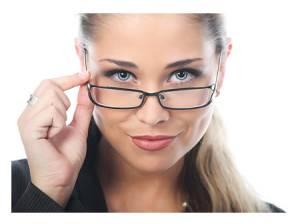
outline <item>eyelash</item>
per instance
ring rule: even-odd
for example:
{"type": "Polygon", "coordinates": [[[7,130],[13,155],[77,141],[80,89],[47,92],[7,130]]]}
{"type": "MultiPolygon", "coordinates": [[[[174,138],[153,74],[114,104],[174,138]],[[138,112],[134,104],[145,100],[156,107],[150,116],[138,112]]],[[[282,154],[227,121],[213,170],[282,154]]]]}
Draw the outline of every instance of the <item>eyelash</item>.
{"type": "MultiPolygon", "coordinates": [[[[105,77],[109,77],[110,78],[114,75],[118,73],[123,73],[121,72],[126,73],[127,73],[131,74],[136,80],[136,76],[132,73],[128,71],[124,70],[113,70],[106,72],[104,75],[105,77]]],[[[118,84],[127,85],[130,83],[122,81],[120,80],[121,81],[112,80],[114,81],[118,83],[118,84]]]]}
{"type": "MultiPolygon", "coordinates": [[[[202,72],[188,67],[184,67],[182,68],[174,71],[168,76],[168,80],[169,79],[174,75],[179,72],[186,72],[194,76],[194,78],[197,78],[201,76],[202,74],[202,72]]],[[[182,85],[187,83],[191,80],[193,79],[193,78],[186,81],[180,82],[176,82],[173,84],[178,85],[182,85]]]]}
{"type": "MultiPolygon", "coordinates": [[[[179,72],[186,72],[192,75],[196,78],[202,75],[202,72],[195,69],[190,68],[186,67],[184,67],[180,69],[174,71],[168,75],[168,79],[169,79],[174,75],[179,72]]],[[[110,70],[112,71],[108,71],[103,75],[106,77],[111,77],[117,73],[119,73],[123,72],[128,73],[136,79],[136,77],[133,73],[126,70],[110,70]]],[[[125,84],[125,85],[129,84],[129,82],[119,81],[113,80],[116,82],[121,84],[125,84]]],[[[182,82],[177,82],[174,84],[179,85],[184,84],[188,82],[189,81],[184,81],[182,82]]]]}

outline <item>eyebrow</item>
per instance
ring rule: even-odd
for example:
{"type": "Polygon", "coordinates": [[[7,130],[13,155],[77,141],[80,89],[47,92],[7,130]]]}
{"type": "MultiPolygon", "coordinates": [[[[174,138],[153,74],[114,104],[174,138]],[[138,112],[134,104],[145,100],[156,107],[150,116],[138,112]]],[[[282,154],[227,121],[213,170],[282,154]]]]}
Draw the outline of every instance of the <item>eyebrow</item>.
{"type": "MultiPolygon", "coordinates": [[[[125,61],[110,59],[102,59],[97,62],[99,62],[106,61],[112,63],[113,63],[122,67],[132,68],[135,69],[139,69],[139,67],[135,64],[133,62],[125,61]]],[[[187,59],[174,62],[171,63],[166,65],[165,69],[169,69],[171,68],[184,66],[189,64],[195,61],[203,60],[203,58],[194,58],[192,59],[187,59]]]]}

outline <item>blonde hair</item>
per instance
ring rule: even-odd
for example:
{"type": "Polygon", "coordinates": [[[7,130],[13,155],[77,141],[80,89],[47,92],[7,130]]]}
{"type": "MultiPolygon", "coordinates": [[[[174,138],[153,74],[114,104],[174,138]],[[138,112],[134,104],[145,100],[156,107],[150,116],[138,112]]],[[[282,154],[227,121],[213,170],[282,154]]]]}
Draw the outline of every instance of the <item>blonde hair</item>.
{"type": "MultiPolygon", "coordinates": [[[[187,198],[190,210],[197,212],[203,211],[222,212],[270,212],[268,205],[260,199],[254,191],[237,170],[228,147],[226,134],[223,122],[217,110],[215,110],[210,124],[204,136],[194,148],[186,154],[185,161],[178,183],[187,198]]],[[[220,54],[225,47],[227,38],[222,14],[187,14],[191,22],[201,23],[208,38],[210,38],[215,42],[216,55],[220,54]]],[[[101,24],[105,23],[106,19],[110,14],[80,14],[80,19],[79,38],[86,46],[89,42],[94,40],[100,30],[101,24]]]]}
{"type": "Polygon", "coordinates": [[[269,212],[270,210],[267,204],[261,200],[250,185],[242,176],[237,169],[233,161],[231,153],[228,147],[227,135],[225,129],[224,124],[218,111],[215,109],[211,122],[202,140],[198,153],[196,161],[196,165],[199,176],[205,188],[209,193],[212,205],[212,212],[269,212]]]}

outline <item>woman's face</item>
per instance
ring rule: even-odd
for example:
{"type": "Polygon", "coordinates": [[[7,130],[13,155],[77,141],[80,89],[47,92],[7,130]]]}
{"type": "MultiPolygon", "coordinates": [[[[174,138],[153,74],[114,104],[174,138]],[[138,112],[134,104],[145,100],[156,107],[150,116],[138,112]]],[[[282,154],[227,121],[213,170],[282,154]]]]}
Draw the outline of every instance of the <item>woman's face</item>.
{"type": "MultiPolygon", "coordinates": [[[[114,74],[108,78],[118,86],[142,90],[151,93],[166,89],[188,87],[195,76],[184,72],[179,76],[172,73],[183,68],[187,68],[200,71],[203,83],[207,86],[215,83],[218,65],[218,58],[215,54],[214,44],[206,38],[200,24],[192,23],[183,15],[166,14],[147,15],[116,15],[107,19],[98,32],[96,40],[88,46],[88,64],[94,81],[109,71],[114,70],[124,70],[130,73],[114,74]],[[165,68],[170,64],[178,61],[201,58],[185,65],[165,68]],[[138,68],[122,66],[110,60],[103,59],[110,59],[134,63],[138,68]]],[[[97,124],[103,135],[104,141],[108,141],[110,150],[114,150],[114,154],[127,164],[143,172],[160,172],[168,169],[181,160],[185,154],[191,150],[201,139],[208,127],[213,111],[213,103],[203,108],[191,110],[172,110],[161,107],[156,96],[148,96],[141,107],[137,109],[111,109],[95,106],[93,115],[97,124]],[[165,147],[158,143],[152,145],[155,150],[151,150],[143,148],[144,140],[133,140],[131,136],[146,136],[177,136],[169,141],[164,139],[165,147]]]]}

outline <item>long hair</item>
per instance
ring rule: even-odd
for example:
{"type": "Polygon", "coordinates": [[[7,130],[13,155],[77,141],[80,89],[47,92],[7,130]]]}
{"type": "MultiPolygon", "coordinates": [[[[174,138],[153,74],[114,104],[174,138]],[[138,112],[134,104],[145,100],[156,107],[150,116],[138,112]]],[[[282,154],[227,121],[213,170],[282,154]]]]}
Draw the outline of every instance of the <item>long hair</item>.
{"type": "MultiPolygon", "coordinates": [[[[195,212],[269,212],[270,210],[267,204],[260,199],[255,192],[238,171],[234,163],[228,147],[226,134],[223,122],[216,108],[209,126],[203,137],[196,146],[185,155],[185,160],[184,165],[178,180],[178,184],[182,189],[188,201],[188,210],[195,212]]],[[[190,21],[198,23],[204,27],[205,35],[214,41],[216,55],[220,54],[226,48],[227,40],[223,14],[186,14],[190,21]]],[[[90,41],[94,40],[100,31],[101,26],[111,14],[79,14],[79,38],[82,43],[86,44],[90,41]]]]}
{"type": "MultiPolygon", "coordinates": [[[[186,170],[184,173],[185,178],[191,180],[188,189],[186,186],[189,198],[195,198],[199,200],[189,200],[191,208],[195,211],[205,211],[209,204],[212,212],[269,212],[270,210],[267,204],[261,200],[251,186],[238,171],[234,163],[228,144],[225,127],[219,112],[215,109],[211,122],[206,132],[198,145],[193,150],[197,151],[196,159],[192,160],[193,164],[185,164],[186,170]],[[209,200],[204,193],[200,194],[194,192],[204,191],[199,186],[199,182],[200,182],[209,195],[209,200]],[[193,169],[197,170],[197,178],[194,173],[193,169]]],[[[196,153],[191,150],[191,154],[196,153]]],[[[191,157],[191,155],[186,155],[191,157]]]]}

